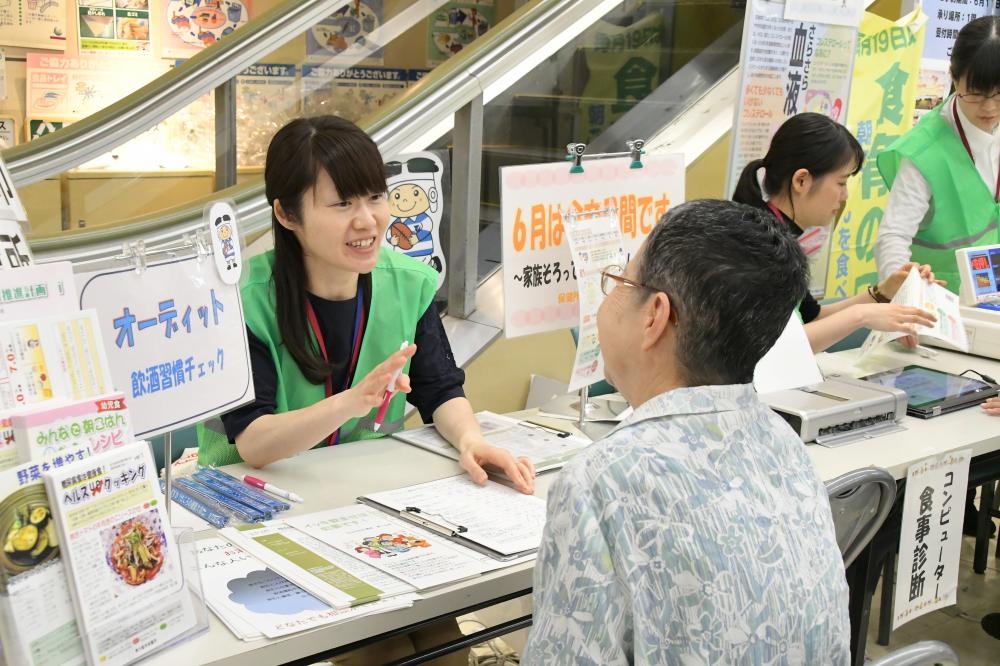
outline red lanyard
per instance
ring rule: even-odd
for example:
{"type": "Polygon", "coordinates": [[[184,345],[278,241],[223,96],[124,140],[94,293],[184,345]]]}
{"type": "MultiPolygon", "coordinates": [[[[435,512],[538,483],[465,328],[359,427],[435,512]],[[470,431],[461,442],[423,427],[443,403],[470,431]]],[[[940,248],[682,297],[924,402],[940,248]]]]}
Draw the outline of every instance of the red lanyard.
{"type": "MultiPolygon", "coordinates": [[[[347,373],[343,390],[348,389],[357,366],[365,320],[364,305],[364,293],[363,288],[359,282],[356,298],[355,326],[352,341],[352,356],[350,366],[347,373]]],[[[316,339],[324,361],[329,362],[329,359],[324,340],[313,306],[307,297],[306,302],[306,312],[308,320],[316,339]]],[[[327,438],[327,446],[340,443],[340,430],[338,429],[327,438]]],[[[328,376],[326,382],[326,397],[333,396],[332,376],[328,376]]]]}
{"type": "MultiPolygon", "coordinates": [[[[975,165],[975,160],[958,112],[957,105],[957,97],[953,101],[953,113],[955,120],[957,129],[963,144],[971,160],[975,165]]],[[[1000,170],[998,170],[997,182],[994,194],[994,201],[1000,204],[1000,170]]]]}
{"type": "Polygon", "coordinates": [[[776,205],[769,201],[766,205],[774,215],[779,222],[784,222],[785,218],[781,211],[776,205]]]}

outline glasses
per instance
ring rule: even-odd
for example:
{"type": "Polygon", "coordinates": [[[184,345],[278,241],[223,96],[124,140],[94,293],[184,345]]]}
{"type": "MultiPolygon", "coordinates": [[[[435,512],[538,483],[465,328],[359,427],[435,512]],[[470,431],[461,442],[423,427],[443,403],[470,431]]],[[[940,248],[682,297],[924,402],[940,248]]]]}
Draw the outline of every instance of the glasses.
{"type": "Polygon", "coordinates": [[[972,104],[981,104],[991,100],[1000,103],[1000,90],[990,95],[985,95],[977,93],[956,93],[956,96],[963,100],[964,102],[972,104]]]}
{"type": "Polygon", "coordinates": [[[630,279],[623,276],[624,268],[618,265],[610,265],[601,271],[601,290],[605,295],[609,295],[618,284],[634,288],[649,288],[644,285],[636,281],[630,279]]]}

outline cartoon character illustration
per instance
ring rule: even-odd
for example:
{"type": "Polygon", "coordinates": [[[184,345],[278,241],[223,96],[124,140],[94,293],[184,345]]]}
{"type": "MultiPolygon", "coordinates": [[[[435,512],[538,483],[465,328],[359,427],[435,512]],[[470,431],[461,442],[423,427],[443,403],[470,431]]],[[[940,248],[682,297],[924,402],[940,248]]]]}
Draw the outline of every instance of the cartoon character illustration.
{"type": "Polygon", "coordinates": [[[386,241],[396,250],[427,263],[441,274],[443,267],[440,258],[436,256],[433,231],[434,223],[432,215],[438,211],[439,197],[434,175],[439,169],[433,160],[422,157],[409,159],[405,164],[394,160],[386,165],[390,178],[406,173],[408,177],[394,184],[388,194],[389,209],[392,218],[386,233],[386,241]]]}
{"type": "Polygon", "coordinates": [[[237,266],[236,255],[233,236],[232,225],[227,223],[232,221],[230,215],[226,214],[216,219],[214,223],[217,235],[221,242],[222,251],[223,257],[226,263],[226,271],[231,270],[237,266]]]}

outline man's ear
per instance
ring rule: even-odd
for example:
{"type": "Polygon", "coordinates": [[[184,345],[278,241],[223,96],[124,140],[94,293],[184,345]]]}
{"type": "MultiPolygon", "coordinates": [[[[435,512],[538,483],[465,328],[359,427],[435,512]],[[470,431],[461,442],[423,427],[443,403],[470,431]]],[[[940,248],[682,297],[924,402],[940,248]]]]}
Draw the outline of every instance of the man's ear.
{"type": "Polygon", "coordinates": [[[273,206],[273,211],[276,218],[283,227],[293,232],[297,226],[297,225],[286,212],[283,208],[279,200],[275,199],[273,206]]]}
{"type": "Polygon", "coordinates": [[[647,351],[655,347],[665,334],[669,325],[674,325],[671,321],[671,315],[673,308],[669,298],[665,292],[658,292],[642,306],[644,310],[643,330],[641,342],[642,351],[647,351]]]}

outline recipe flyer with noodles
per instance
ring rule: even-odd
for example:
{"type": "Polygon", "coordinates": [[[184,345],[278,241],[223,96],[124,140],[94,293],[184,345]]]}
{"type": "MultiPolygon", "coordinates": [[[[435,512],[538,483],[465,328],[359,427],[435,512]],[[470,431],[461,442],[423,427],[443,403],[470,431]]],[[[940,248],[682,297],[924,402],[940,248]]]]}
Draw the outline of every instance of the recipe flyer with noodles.
{"type": "Polygon", "coordinates": [[[116,666],[130,663],[156,651],[197,624],[190,593],[185,587],[178,545],[170,529],[156,475],[156,468],[147,443],[138,441],[84,461],[48,471],[43,475],[59,537],[89,664],[116,666]]]}

